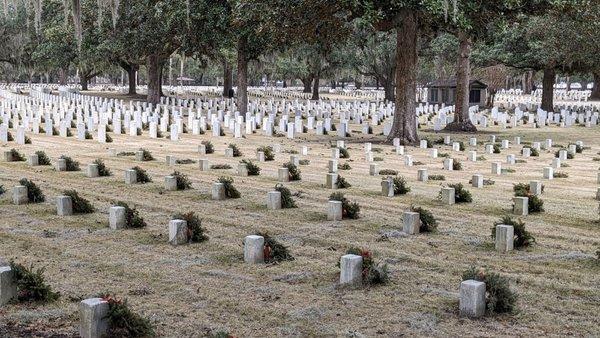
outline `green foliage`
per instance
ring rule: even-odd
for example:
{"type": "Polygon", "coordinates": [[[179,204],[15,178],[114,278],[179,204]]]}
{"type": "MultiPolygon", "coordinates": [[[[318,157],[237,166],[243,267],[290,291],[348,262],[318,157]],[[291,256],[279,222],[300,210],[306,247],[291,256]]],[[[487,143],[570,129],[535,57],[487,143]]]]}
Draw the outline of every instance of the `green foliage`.
{"type": "Polygon", "coordinates": [[[78,171],[80,170],[80,166],[78,161],[73,160],[71,157],[63,155],[60,158],[65,160],[66,164],[66,171],[78,171]]]}
{"type": "Polygon", "coordinates": [[[445,176],[443,175],[437,174],[433,174],[435,175],[429,175],[428,178],[429,180],[436,181],[445,181],[445,176]]]}
{"type": "Polygon", "coordinates": [[[136,179],[137,183],[147,183],[152,182],[152,180],[147,173],[147,171],[138,166],[136,166],[131,169],[136,171],[136,179]]]}
{"type": "Polygon", "coordinates": [[[289,174],[289,180],[292,181],[296,181],[301,180],[301,172],[298,168],[297,166],[290,162],[287,162],[283,164],[283,168],[284,167],[288,168],[289,174]]]}
{"type": "Polygon", "coordinates": [[[88,131],[86,129],[85,134],[85,139],[89,140],[93,139],[93,138],[92,134],[88,131]]]}
{"type": "Polygon", "coordinates": [[[296,208],[297,206],[295,202],[292,197],[292,195],[289,189],[282,185],[282,184],[278,183],[275,187],[275,190],[280,192],[281,194],[281,202],[282,208],[296,208]]]}
{"type": "Polygon", "coordinates": [[[411,206],[412,212],[418,212],[420,216],[420,225],[419,232],[433,232],[437,230],[437,221],[433,215],[430,211],[421,207],[411,206]]]}
{"type": "MultiPolygon", "coordinates": [[[[497,154],[500,153],[501,153],[501,149],[499,145],[496,143],[494,143],[493,146],[493,153],[497,154]]],[[[533,148],[532,150],[532,155],[533,153],[533,148]]]]}
{"type": "Polygon", "coordinates": [[[35,153],[38,157],[38,164],[41,165],[51,165],[51,161],[44,151],[36,151],[36,153],[35,153]]]}
{"type": "Polygon", "coordinates": [[[348,162],[346,162],[342,164],[338,164],[337,168],[340,170],[350,170],[351,168],[351,167],[348,162]]]}
{"type": "Polygon", "coordinates": [[[504,216],[502,219],[494,223],[494,225],[491,230],[492,230],[492,239],[496,239],[496,225],[509,225],[513,226],[514,230],[514,238],[513,243],[515,248],[523,248],[528,246],[534,243],[535,239],[525,228],[525,224],[522,220],[518,220],[514,219],[509,216],[504,216]]]}
{"type": "Polygon", "coordinates": [[[584,149],[585,148],[577,144],[569,144],[569,148],[571,145],[575,145],[576,151],[576,153],[582,153],[584,149]]]}
{"type": "Polygon", "coordinates": [[[17,300],[20,302],[27,302],[31,301],[38,302],[52,302],[56,300],[60,297],[60,293],[52,291],[52,289],[45,281],[43,274],[45,270],[44,268],[39,268],[35,270],[33,264],[28,268],[11,260],[10,267],[13,272],[13,280],[17,288],[17,300]]]}
{"type": "MultiPolygon", "coordinates": [[[[536,195],[531,194],[529,189],[529,185],[525,183],[518,183],[513,186],[514,195],[517,197],[528,197],[528,209],[529,213],[535,213],[544,211],[543,204],[543,200],[536,195]]],[[[542,189],[543,192],[543,186],[542,189]]]]}
{"type": "Polygon", "coordinates": [[[73,214],[81,214],[94,213],[95,209],[90,202],[86,199],[78,195],[77,191],[73,190],[67,190],[63,191],[63,195],[71,197],[72,203],[73,214]]]}
{"type": "Polygon", "coordinates": [[[201,144],[205,145],[205,148],[206,154],[210,154],[214,153],[214,148],[213,144],[209,141],[202,141],[201,144]]]}
{"type": "Polygon", "coordinates": [[[184,220],[187,224],[187,228],[188,238],[190,242],[195,243],[204,241],[208,240],[208,236],[205,234],[206,230],[202,226],[202,220],[193,212],[184,213],[184,214],[178,213],[180,214],[176,214],[171,218],[174,220],[184,220]]]}
{"type": "Polygon", "coordinates": [[[375,262],[373,255],[370,251],[358,248],[351,248],[347,250],[346,254],[351,254],[360,256],[363,258],[362,267],[362,281],[363,285],[370,286],[381,284],[386,284],[389,279],[389,274],[387,265],[379,262],[375,262]]]}
{"type": "Polygon", "coordinates": [[[310,160],[306,159],[302,159],[298,161],[299,165],[308,165],[310,164],[310,160]]]}
{"type": "Polygon", "coordinates": [[[258,148],[257,147],[257,151],[261,151],[264,153],[264,157],[265,161],[272,161],[275,159],[275,155],[272,146],[262,146],[258,148]]]}
{"type": "Polygon", "coordinates": [[[14,148],[10,150],[10,153],[11,161],[26,161],[26,158],[20,153],[15,149],[14,148]]]}
{"type": "Polygon", "coordinates": [[[379,175],[386,176],[394,176],[398,174],[398,171],[390,169],[384,169],[379,171],[379,175]]]}
{"type": "Polygon", "coordinates": [[[378,162],[382,161],[385,159],[382,157],[375,157],[374,156],[373,161],[378,162]]]}
{"type": "Polygon", "coordinates": [[[100,296],[102,299],[108,302],[109,308],[106,318],[108,323],[107,337],[151,337],[156,335],[150,323],[150,321],[133,312],[129,307],[126,299],[122,300],[108,294],[100,296]]]}
{"type": "Polygon", "coordinates": [[[347,149],[343,147],[338,147],[340,155],[340,159],[341,158],[347,159],[350,158],[350,155],[347,149]]]}
{"type": "Polygon", "coordinates": [[[343,193],[339,192],[335,192],[330,195],[329,200],[342,201],[342,218],[356,219],[359,217],[360,209],[359,204],[355,202],[351,202],[345,197],[343,193]]]}
{"type": "Polygon", "coordinates": [[[229,144],[228,148],[232,149],[233,151],[233,157],[239,157],[243,155],[237,146],[238,145],[233,144],[229,144]]]}
{"type": "Polygon", "coordinates": [[[393,178],[393,182],[394,194],[397,195],[402,195],[406,194],[411,191],[411,189],[408,185],[407,181],[406,180],[403,176],[397,176],[393,178]]]}
{"type": "Polygon", "coordinates": [[[25,144],[32,144],[32,141],[30,137],[29,136],[25,136],[24,141],[25,144]]]}
{"type": "Polygon", "coordinates": [[[259,166],[254,163],[250,160],[247,160],[245,159],[241,161],[241,163],[245,163],[247,167],[249,176],[257,176],[259,175],[261,170],[259,166]]]}
{"type": "Polygon", "coordinates": [[[142,161],[153,161],[155,159],[149,151],[143,148],[140,148],[140,151],[142,151],[142,161]]]}
{"type": "Polygon", "coordinates": [[[569,177],[568,173],[559,171],[555,171],[557,172],[554,172],[553,177],[556,178],[567,178],[569,177]]]}
{"type": "Polygon", "coordinates": [[[108,134],[106,134],[106,143],[112,143],[113,141],[112,137],[108,134]]]}
{"type": "Polygon", "coordinates": [[[239,198],[242,196],[239,192],[233,185],[234,180],[230,177],[220,177],[217,182],[224,184],[226,198],[239,198]]]}
{"type": "Polygon", "coordinates": [[[13,137],[12,133],[8,132],[7,133],[7,141],[11,142],[14,141],[14,137],[13,137]]]}
{"type": "Polygon", "coordinates": [[[338,174],[337,180],[336,183],[338,189],[343,189],[351,187],[351,185],[345,178],[338,174]]]}
{"type": "Polygon", "coordinates": [[[458,171],[462,170],[462,163],[457,159],[453,159],[453,161],[452,166],[453,170],[458,171]]]}
{"type": "MultiPolygon", "coordinates": [[[[457,183],[455,184],[448,184],[448,187],[456,189],[455,190],[455,203],[468,203],[472,202],[472,198],[471,194],[468,190],[463,187],[462,183],[457,183]]],[[[441,190],[439,196],[441,199],[441,190]]]]}
{"type": "Polygon", "coordinates": [[[0,185],[0,196],[1,196],[6,193],[6,190],[3,185],[0,185]]]}
{"type": "Polygon", "coordinates": [[[557,158],[561,157],[559,155],[561,150],[563,150],[567,151],[567,159],[572,159],[574,158],[574,154],[566,149],[560,149],[555,152],[555,157],[557,158]]]}
{"type": "Polygon", "coordinates": [[[225,169],[230,169],[232,168],[231,165],[227,164],[215,164],[210,166],[211,169],[218,169],[216,170],[225,169]]]}
{"type": "Polygon", "coordinates": [[[258,232],[256,235],[264,237],[264,246],[263,250],[264,254],[264,259],[265,263],[276,263],[284,261],[293,261],[294,258],[286,247],[282,244],[277,241],[272,237],[265,233],[258,232]]]}
{"type": "Polygon", "coordinates": [[[459,145],[459,151],[465,151],[465,145],[463,141],[458,141],[459,145]]]}
{"type": "Polygon", "coordinates": [[[116,206],[120,206],[125,208],[126,222],[126,228],[142,228],[147,226],[147,225],[143,218],[139,216],[139,212],[134,208],[129,207],[127,203],[120,201],[115,204],[116,206]]]}
{"type": "Polygon", "coordinates": [[[535,148],[530,148],[531,150],[530,155],[533,157],[539,157],[539,151],[535,148]]]}
{"type": "Polygon", "coordinates": [[[112,174],[110,170],[109,170],[101,159],[96,159],[93,163],[98,165],[99,176],[104,177],[111,176],[112,174]]]}
{"type": "Polygon", "coordinates": [[[189,159],[179,159],[174,162],[177,164],[183,164],[181,165],[190,164],[195,164],[196,162],[195,160],[189,159]]]}
{"type": "Polygon", "coordinates": [[[483,269],[476,270],[474,266],[470,268],[462,274],[462,280],[475,280],[486,283],[486,307],[487,311],[498,313],[510,313],[516,308],[516,294],[510,290],[508,279],[496,273],[488,272],[483,269]]]}
{"type": "Polygon", "coordinates": [[[45,197],[40,188],[33,182],[25,178],[24,178],[19,181],[20,186],[21,185],[27,187],[27,190],[29,203],[40,203],[45,201],[45,197]]]}
{"type": "Polygon", "coordinates": [[[177,186],[177,190],[182,190],[191,189],[192,187],[191,181],[189,179],[186,175],[178,171],[174,171],[170,176],[172,176],[176,178],[177,186]]]}

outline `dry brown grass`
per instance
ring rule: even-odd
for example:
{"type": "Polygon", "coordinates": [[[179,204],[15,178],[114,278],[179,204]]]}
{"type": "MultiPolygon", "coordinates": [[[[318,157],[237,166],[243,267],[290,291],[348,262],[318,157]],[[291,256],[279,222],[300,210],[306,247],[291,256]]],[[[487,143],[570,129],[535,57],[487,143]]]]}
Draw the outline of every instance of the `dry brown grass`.
{"type": "MultiPolygon", "coordinates": [[[[53,333],[75,334],[77,325],[77,301],[106,290],[129,299],[132,308],[152,320],[159,336],[198,336],[213,330],[223,330],[239,336],[341,336],[349,334],[396,336],[473,336],[598,335],[600,294],[599,267],[593,259],[600,237],[595,197],[598,163],[591,160],[600,149],[597,128],[493,129],[499,139],[521,135],[524,141],[542,141],[549,136],[562,145],[580,139],[593,148],[569,160],[568,179],[545,181],[545,213],[525,217],[528,229],[537,239],[535,246],[506,255],[494,252],[490,236],[492,223],[511,210],[512,184],[542,178],[542,167],[550,165],[553,154],[542,150],[539,158],[527,158],[527,163],[513,165],[517,173],[491,176],[491,161],[505,162],[506,154],[513,153],[520,159],[518,145],[499,154],[485,154],[486,161],[474,163],[466,160],[467,151],[458,155],[445,145],[440,151],[462,160],[464,170],[456,172],[442,171],[442,158],[430,159],[424,149],[411,148],[407,151],[425,165],[407,168],[389,145],[382,145],[380,168],[394,169],[406,177],[412,190],[408,195],[392,198],[380,197],[380,177],[369,177],[362,144],[366,138],[377,143],[383,136],[363,136],[355,131],[347,142],[352,169],[342,173],[353,186],[343,192],[361,205],[361,219],[338,222],[326,221],[326,202],[331,191],[323,189],[331,137],[301,136],[305,140],[269,139],[257,134],[242,140],[185,134],[177,144],[166,139],[154,140],[147,137],[112,136],[115,143],[104,145],[91,141],[32,135],[33,145],[18,146],[11,144],[0,149],[16,148],[27,155],[43,149],[54,160],[64,153],[85,165],[100,157],[115,176],[89,179],[81,172],[56,172],[50,167],[28,167],[26,163],[0,163],[0,183],[10,189],[22,176],[34,180],[49,197],[45,204],[19,206],[11,205],[9,193],[0,199],[0,257],[47,267],[47,281],[63,295],[58,303],[40,306],[11,305],[1,309],[0,327],[7,323],[28,324],[53,333]],[[278,153],[275,161],[260,163],[261,176],[235,177],[238,159],[224,157],[224,149],[233,141],[253,161],[256,147],[280,142],[289,151],[308,143],[310,164],[302,167],[302,181],[285,185],[293,191],[304,191],[304,198],[296,198],[299,208],[270,211],[265,208],[266,193],[275,187],[278,167],[289,160],[289,154],[278,153]],[[457,294],[462,272],[471,265],[484,266],[508,276],[518,296],[518,313],[475,320],[458,318],[457,294]],[[349,290],[335,287],[339,272],[335,264],[349,246],[368,248],[390,265],[391,283],[376,288],[349,290]],[[200,172],[194,164],[176,166],[193,181],[193,190],[163,192],[163,177],[174,170],[165,164],[165,155],[198,159],[197,144],[211,138],[216,154],[206,155],[213,163],[230,163],[234,169],[200,172]],[[296,260],[266,267],[243,264],[242,239],[258,230],[267,231],[289,247],[296,260]],[[470,188],[474,203],[444,207],[435,200],[440,182],[417,183],[417,169],[426,167],[430,174],[445,174],[447,183],[467,183],[474,172],[495,180],[495,185],[479,189],[470,188]],[[167,244],[167,225],[171,214],[196,211],[202,218],[211,240],[203,243],[174,247],[167,244]],[[401,213],[413,204],[429,208],[439,220],[439,232],[379,241],[382,233],[402,229],[401,213]],[[118,231],[108,230],[108,208],[113,200],[122,200],[136,206],[149,225],[147,229],[118,231]],[[66,189],[75,189],[99,209],[95,214],[63,218],[55,215],[54,197],[66,189]],[[210,186],[225,172],[233,176],[242,198],[224,201],[210,201],[210,186]],[[155,179],[153,183],[131,186],[123,184],[123,171],[139,164],[155,179]],[[158,161],[136,163],[133,157],[108,157],[107,148],[133,152],[141,146],[151,151],[158,161]]],[[[468,136],[453,134],[453,138],[468,141],[468,136]]],[[[478,134],[480,143],[488,140],[487,134],[478,134]]]]}

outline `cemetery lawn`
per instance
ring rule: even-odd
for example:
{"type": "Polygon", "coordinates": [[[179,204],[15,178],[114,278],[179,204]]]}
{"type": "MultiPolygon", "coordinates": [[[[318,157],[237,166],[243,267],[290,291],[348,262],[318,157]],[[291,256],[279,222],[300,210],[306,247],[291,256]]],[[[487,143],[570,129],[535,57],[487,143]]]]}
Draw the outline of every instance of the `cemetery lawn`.
{"type": "MultiPolygon", "coordinates": [[[[268,138],[256,133],[244,139],[183,134],[180,142],[142,137],[110,134],[115,142],[103,145],[93,140],[30,135],[34,144],[18,146],[12,141],[1,150],[15,148],[27,156],[43,149],[54,161],[63,154],[81,162],[81,172],[57,172],[51,167],[30,167],[24,162],[0,162],[0,184],[8,190],[0,199],[0,257],[45,268],[46,281],[62,296],[56,303],[41,305],[14,305],[0,309],[0,326],[14,333],[29,329],[64,336],[76,336],[78,321],[78,301],[107,291],[126,298],[133,310],[152,320],[158,336],[179,337],[195,336],[224,331],[240,337],[377,335],[388,336],[478,336],[495,335],[518,336],[587,336],[599,334],[600,265],[594,255],[600,244],[598,202],[594,200],[599,163],[592,160],[600,150],[599,128],[570,127],[491,129],[478,134],[478,156],[485,155],[486,161],[467,162],[468,135],[452,134],[452,139],[465,141],[465,152],[453,152],[451,146],[436,146],[462,162],[463,171],[443,171],[442,158],[430,159],[428,149],[407,148],[407,152],[424,165],[406,167],[391,145],[377,144],[384,136],[363,136],[356,130],[346,142],[351,158],[347,161],[353,169],[339,172],[353,187],[341,191],[361,205],[361,219],[338,222],[326,221],[327,197],[334,191],[323,188],[332,137],[301,134],[300,139],[268,138]],[[517,313],[470,320],[458,317],[458,289],[462,273],[471,266],[484,267],[507,276],[518,296],[517,313]],[[532,247],[507,254],[496,253],[490,236],[493,223],[510,212],[513,184],[539,179],[545,184],[544,213],[521,217],[537,241],[532,247]],[[309,165],[301,165],[302,181],[284,184],[294,193],[298,209],[266,210],[266,195],[277,183],[277,169],[289,159],[290,153],[278,153],[274,162],[255,162],[256,147],[281,143],[283,150],[300,150],[301,145],[309,145],[309,165]],[[339,258],[351,246],[368,249],[388,264],[391,279],[387,285],[369,288],[347,289],[337,287],[339,258]],[[550,166],[556,147],[514,165],[506,165],[506,155],[514,153],[519,160],[521,147],[513,144],[514,136],[521,136],[524,143],[552,138],[554,143],[565,146],[580,139],[589,149],[567,161],[570,167],[558,169],[569,174],[569,178],[542,180],[543,167],[550,166]],[[288,247],[296,260],[274,265],[243,264],[243,237],[264,230],[288,247]],[[388,198],[381,196],[380,176],[369,176],[369,164],[364,161],[363,142],[371,140],[374,148],[382,148],[380,169],[395,169],[406,178],[412,190],[407,195],[388,198]],[[173,214],[191,211],[199,213],[210,238],[208,242],[174,247],[167,243],[168,222],[173,214]],[[436,200],[441,181],[416,182],[419,168],[447,176],[445,183],[463,183],[473,195],[472,204],[444,206],[436,200]],[[402,227],[402,213],[414,205],[431,210],[439,222],[438,233],[398,237],[402,227]],[[113,231],[108,228],[108,208],[114,201],[124,201],[137,208],[149,225],[146,229],[113,231]],[[67,189],[75,189],[99,210],[94,214],[68,217],[56,216],[55,197],[67,189]],[[44,203],[14,206],[9,191],[25,176],[42,188],[48,200],[44,203]],[[210,200],[211,184],[223,175],[232,176],[243,197],[224,201],[210,200]],[[174,155],[179,159],[209,158],[211,164],[230,164],[234,169],[199,172],[197,163],[170,167],[165,164],[165,155],[174,155]],[[176,170],[188,175],[194,190],[164,192],[164,177],[176,170]],[[124,185],[124,171],[138,165],[147,170],[154,182],[143,185],[124,185]],[[136,163],[135,156],[108,157],[108,148],[115,148],[117,152],[134,151],[141,147],[148,149],[157,161],[136,163]],[[114,176],[90,179],[85,176],[86,165],[101,157],[114,176]],[[511,141],[511,148],[498,154],[484,154],[484,145],[492,134],[511,141]],[[261,176],[243,177],[236,176],[237,163],[245,157],[261,166],[261,176]],[[494,185],[475,190],[468,183],[475,172],[495,181],[494,185]],[[209,140],[215,145],[215,154],[198,155],[197,148],[201,140],[209,140]],[[240,158],[225,158],[224,151],[230,142],[237,144],[244,156],[240,158]],[[502,167],[517,170],[500,176],[490,174],[493,161],[502,162],[502,167]]],[[[444,136],[424,132],[420,135],[436,139],[444,136]]]]}

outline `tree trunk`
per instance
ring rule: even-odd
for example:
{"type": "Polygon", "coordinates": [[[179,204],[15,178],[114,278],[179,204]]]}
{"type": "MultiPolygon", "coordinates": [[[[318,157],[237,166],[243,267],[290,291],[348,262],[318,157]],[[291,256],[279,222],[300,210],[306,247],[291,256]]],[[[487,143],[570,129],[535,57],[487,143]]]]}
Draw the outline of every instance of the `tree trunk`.
{"type": "Polygon", "coordinates": [[[63,86],[67,85],[67,72],[64,68],[60,68],[58,72],[59,72],[59,84],[63,86]]]}
{"type": "MultiPolygon", "coordinates": [[[[596,71],[594,71],[593,74],[594,83],[591,94],[590,99],[595,100],[600,100],[600,70],[596,71]]],[[[586,90],[587,88],[587,84],[583,89],[586,90]]]]}
{"type": "Polygon", "coordinates": [[[472,132],[477,132],[476,128],[470,120],[469,115],[470,78],[471,72],[470,65],[471,43],[471,38],[465,33],[461,31],[458,33],[459,45],[456,80],[456,95],[454,121],[446,126],[445,130],[453,131],[472,132]]]}
{"type": "Polygon", "coordinates": [[[305,78],[301,78],[301,82],[303,83],[303,93],[311,93],[311,89],[313,78],[312,76],[309,76],[305,78]]]}
{"type": "Polygon", "coordinates": [[[393,102],[395,100],[393,79],[388,79],[382,78],[379,82],[383,84],[384,92],[385,96],[384,97],[385,101],[393,102]]]}
{"type": "Polygon", "coordinates": [[[282,83],[282,87],[285,88],[287,88],[287,81],[284,79],[282,83]]]}
{"type": "Polygon", "coordinates": [[[565,83],[566,81],[566,90],[567,92],[571,90],[571,83],[570,76],[566,76],[565,83]]]}
{"type": "Polygon", "coordinates": [[[247,78],[248,62],[245,49],[246,47],[246,38],[242,37],[238,40],[237,57],[237,102],[238,110],[243,117],[247,111],[247,102],[248,104],[247,95],[248,80],[247,78]]]}
{"type": "Polygon", "coordinates": [[[223,75],[224,79],[223,84],[223,89],[222,96],[225,97],[229,97],[229,94],[230,90],[233,86],[233,77],[232,66],[228,61],[224,60],[223,63],[223,75]]]}
{"type": "Polygon", "coordinates": [[[161,74],[159,56],[155,54],[152,54],[147,57],[146,63],[147,71],[147,101],[152,104],[156,105],[160,102],[161,92],[161,74]]]}
{"type": "Polygon", "coordinates": [[[136,89],[136,71],[137,73],[136,67],[131,66],[127,69],[128,77],[128,94],[131,95],[135,95],[137,94],[136,89]]]}
{"type": "Polygon", "coordinates": [[[85,75],[81,75],[80,78],[80,84],[82,89],[80,90],[85,91],[89,90],[88,89],[88,82],[89,80],[87,76],[85,75]]]}
{"type": "Polygon", "coordinates": [[[417,50],[418,26],[417,12],[410,10],[404,10],[399,13],[400,24],[397,28],[396,47],[396,90],[394,119],[390,133],[386,140],[391,143],[394,138],[399,138],[401,143],[406,145],[411,144],[416,144],[420,141],[417,132],[417,122],[415,102],[416,96],[416,82],[418,57],[417,50]]]}
{"type": "Polygon", "coordinates": [[[319,86],[320,74],[316,74],[314,78],[312,94],[311,100],[319,100],[319,86]]]}
{"type": "Polygon", "coordinates": [[[548,112],[553,112],[553,88],[555,81],[555,68],[546,68],[543,72],[543,85],[542,96],[541,109],[542,109],[548,112]]]}
{"type": "Polygon", "coordinates": [[[330,83],[331,89],[336,89],[336,82],[335,80],[331,80],[330,83]]]}

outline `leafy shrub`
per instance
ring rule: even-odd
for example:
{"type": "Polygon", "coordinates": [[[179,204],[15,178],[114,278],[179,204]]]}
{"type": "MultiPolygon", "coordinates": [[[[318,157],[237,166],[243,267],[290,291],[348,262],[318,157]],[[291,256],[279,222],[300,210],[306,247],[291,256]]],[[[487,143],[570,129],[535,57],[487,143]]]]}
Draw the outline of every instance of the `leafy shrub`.
{"type": "Polygon", "coordinates": [[[289,174],[289,180],[292,181],[296,181],[301,180],[301,172],[298,168],[297,166],[290,162],[287,162],[283,164],[283,168],[284,167],[288,168],[289,174]]]}
{"type": "Polygon", "coordinates": [[[438,181],[445,181],[445,176],[443,175],[437,174],[433,174],[435,175],[429,175],[428,178],[429,180],[438,181]]]}
{"type": "Polygon", "coordinates": [[[59,292],[54,292],[50,286],[45,281],[43,274],[45,270],[44,268],[39,268],[34,271],[33,264],[28,268],[11,260],[10,267],[13,272],[13,281],[16,285],[17,289],[17,300],[20,302],[36,301],[34,302],[51,302],[57,300],[60,296],[59,292]]]}
{"type": "Polygon", "coordinates": [[[63,192],[63,195],[71,197],[73,213],[77,214],[81,214],[94,213],[95,209],[90,202],[86,199],[78,195],[77,191],[73,190],[67,190],[63,192]]]}
{"type": "Polygon", "coordinates": [[[108,134],[106,134],[106,143],[112,143],[113,141],[112,137],[108,134]]]}
{"type": "Polygon", "coordinates": [[[80,170],[80,166],[78,161],[73,160],[71,157],[63,155],[60,158],[65,160],[66,164],[66,171],[78,171],[80,170]]]}
{"type": "Polygon", "coordinates": [[[275,185],[275,190],[280,192],[281,194],[281,200],[282,208],[296,208],[297,206],[294,201],[291,194],[290,190],[279,183],[275,185]]]}
{"type": "Polygon", "coordinates": [[[149,151],[143,148],[140,148],[140,151],[142,151],[142,161],[153,161],[155,159],[149,151]]]}
{"type": "Polygon", "coordinates": [[[462,276],[462,280],[477,280],[486,284],[486,307],[487,311],[498,313],[509,313],[513,311],[516,305],[516,295],[510,290],[508,279],[496,273],[487,272],[483,269],[476,270],[473,266],[471,268],[464,272],[462,276]]]}
{"type": "Polygon", "coordinates": [[[15,149],[14,148],[10,150],[10,157],[11,161],[26,161],[26,158],[20,153],[15,149]]]}
{"type": "Polygon", "coordinates": [[[204,233],[207,231],[203,228],[201,222],[203,221],[193,212],[189,212],[184,214],[176,214],[171,218],[174,220],[183,220],[187,222],[187,231],[189,242],[193,243],[200,242],[208,240],[208,236],[204,233]]]}
{"type": "Polygon", "coordinates": [[[27,187],[29,204],[30,203],[40,203],[45,201],[45,197],[41,190],[36,184],[29,180],[25,178],[24,178],[19,181],[20,186],[21,185],[27,187]]]}
{"type": "Polygon", "coordinates": [[[106,294],[101,296],[102,299],[108,302],[109,308],[106,318],[108,323],[107,337],[148,337],[155,336],[154,331],[148,319],[146,319],[131,311],[129,307],[126,299],[122,300],[108,294],[106,294]]]}
{"type": "Polygon", "coordinates": [[[398,174],[398,171],[390,169],[384,169],[379,171],[379,175],[381,175],[394,176],[398,174]]]}
{"type": "Polygon", "coordinates": [[[191,159],[180,159],[179,161],[179,159],[174,162],[177,164],[184,164],[182,165],[188,164],[192,164],[196,163],[196,161],[191,159]]]}
{"type": "Polygon", "coordinates": [[[477,156],[476,159],[478,161],[483,161],[487,160],[485,156],[481,155],[479,156],[477,156]]]}
{"type": "Polygon", "coordinates": [[[219,183],[223,183],[224,185],[225,190],[225,194],[227,198],[239,198],[242,196],[239,192],[233,185],[234,180],[230,177],[220,177],[218,180],[219,183]]]}
{"type": "Polygon", "coordinates": [[[343,147],[338,147],[340,154],[340,158],[344,158],[346,159],[350,158],[350,157],[349,153],[347,149],[343,147]]]}
{"type": "Polygon", "coordinates": [[[385,159],[382,157],[375,157],[374,156],[373,161],[378,162],[382,161],[385,159]]]}
{"type": "Polygon", "coordinates": [[[408,185],[407,181],[406,180],[403,176],[397,176],[393,178],[393,182],[394,194],[397,195],[402,195],[408,193],[411,189],[408,185]]]}
{"type": "Polygon", "coordinates": [[[38,164],[41,165],[51,165],[51,161],[49,157],[46,155],[44,151],[36,151],[36,153],[35,153],[38,157],[38,164]]]}
{"type": "Polygon", "coordinates": [[[496,225],[509,225],[513,226],[514,230],[514,238],[513,242],[515,248],[521,248],[526,247],[534,243],[535,239],[525,228],[525,223],[519,219],[519,220],[514,219],[509,216],[505,216],[500,220],[496,222],[492,228],[492,239],[496,239],[496,225]]]}
{"type": "Polygon", "coordinates": [[[263,250],[264,254],[264,259],[265,263],[276,263],[284,261],[291,261],[295,258],[290,254],[288,249],[282,244],[277,241],[272,237],[265,233],[258,232],[256,235],[264,237],[264,246],[263,250]]]}
{"type": "Polygon", "coordinates": [[[54,126],[52,128],[52,135],[54,136],[58,136],[59,134],[59,133],[58,129],[54,126]]]}
{"type": "Polygon", "coordinates": [[[452,164],[453,170],[458,171],[462,170],[462,163],[457,159],[453,159],[453,163],[452,164]]]}
{"type": "MultiPolygon", "coordinates": [[[[457,183],[455,184],[449,184],[448,187],[456,189],[455,190],[455,203],[468,203],[472,202],[472,198],[471,194],[468,190],[463,187],[462,183],[457,183]]],[[[441,190],[438,197],[441,198],[441,190]]]]}
{"type": "Polygon", "coordinates": [[[247,167],[248,171],[248,175],[253,176],[258,176],[260,173],[261,168],[250,160],[247,160],[245,159],[241,161],[241,163],[245,163],[247,167]]]}
{"type": "Polygon", "coordinates": [[[73,135],[73,134],[70,128],[67,128],[66,131],[66,136],[68,137],[72,137],[73,135]]]}
{"type": "Polygon", "coordinates": [[[338,189],[343,189],[351,187],[351,185],[345,178],[338,174],[337,180],[336,183],[338,189]]]}
{"type": "Polygon", "coordinates": [[[120,206],[125,208],[126,222],[126,228],[139,228],[146,227],[147,225],[143,218],[139,216],[139,212],[134,208],[129,207],[127,203],[120,201],[115,204],[116,206],[120,206]]]}
{"type": "Polygon", "coordinates": [[[306,159],[302,159],[300,160],[299,161],[299,165],[308,165],[310,164],[310,160],[306,159]]]}
{"type": "Polygon", "coordinates": [[[356,219],[359,217],[360,209],[359,204],[355,202],[351,202],[345,197],[343,193],[339,192],[335,192],[330,195],[329,200],[342,201],[342,218],[356,219]]]}
{"type": "MultiPolygon", "coordinates": [[[[543,204],[543,200],[536,195],[531,194],[529,189],[529,185],[525,183],[520,183],[513,186],[514,195],[517,197],[528,197],[528,209],[529,213],[535,213],[544,211],[543,204]]],[[[542,190],[543,192],[543,185],[542,190]]]]}
{"type": "Polygon", "coordinates": [[[349,163],[345,162],[346,163],[340,164],[339,163],[337,168],[340,170],[349,170],[351,169],[351,165],[350,167],[349,163]]]}
{"type": "Polygon", "coordinates": [[[257,151],[261,151],[264,153],[264,157],[265,161],[273,161],[275,158],[274,152],[272,146],[262,146],[258,148],[257,147],[257,151]]]}
{"type": "Polygon", "coordinates": [[[567,159],[572,159],[574,158],[574,154],[566,149],[560,149],[555,152],[555,157],[558,158],[559,158],[560,151],[563,150],[567,151],[567,159]]]}
{"type": "Polygon", "coordinates": [[[238,145],[233,144],[229,144],[228,148],[232,149],[233,153],[233,157],[239,157],[243,155],[237,146],[238,145]]]}
{"type": "Polygon", "coordinates": [[[231,165],[227,164],[215,164],[210,166],[211,169],[230,169],[232,168],[231,165]]]}
{"type": "MultiPolygon", "coordinates": [[[[496,143],[494,143],[493,146],[493,153],[497,154],[500,153],[501,153],[501,149],[499,145],[496,143]]],[[[533,150],[532,148],[532,152],[533,154],[533,150]]]]}
{"type": "Polygon", "coordinates": [[[89,140],[93,139],[93,138],[92,134],[88,131],[86,129],[84,136],[84,138],[89,140]]]}
{"type": "Polygon", "coordinates": [[[431,212],[421,207],[410,206],[413,212],[418,212],[420,216],[420,225],[419,232],[433,232],[437,230],[437,221],[431,212]]]}
{"type": "Polygon", "coordinates": [[[379,262],[374,262],[373,255],[370,251],[357,248],[351,248],[347,250],[346,254],[352,254],[361,256],[363,258],[362,267],[362,281],[363,285],[370,286],[380,284],[385,284],[389,279],[389,274],[387,265],[379,262]]]}
{"type": "Polygon", "coordinates": [[[567,178],[569,177],[568,173],[564,172],[556,171],[558,172],[554,172],[553,177],[556,178],[567,178]]]}
{"type": "Polygon", "coordinates": [[[7,132],[7,141],[10,141],[8,142],[14,141],[14,138],[10,132],[7,132]]]}
{"type": "Polygon", "coordinates": [[[202,141],[201,144],[205,145],[206,154],[210,154],[214,153],[214,148],[213,144],[209,141],[202,141]]]}
{"type": "Polygon", "coordinates": [[[30,137],[29,136],[25,136],[24,141],[25,144],[32,144],[32,141],[30,137]]]}
{"type": "Polygon", "coordinates": [[[99,176],[104,177],[111,176],[112,174],[110,170],[109,170],[101,159],[96,159],[93,163],[97,165],[98,167],[99,176]]]}
{"type": "Polygon", "coordinates": [[[136,179],[137,183],[147,183],[152,182],[152,180],[147,173],[147,171],[138,166],[136,166],[131,169],[136,171],[136,179]]]}
{"type": "Polygon", "coordinates": [[[569,148],[571,145],[575,145],[576,151],[576,153],[582,153],[584,149],[585,148],[577,144],[569,144],[569,148]]]}
{"type": "Polygon", "coordinates": [[[182,190],[191,189],[192,185],[188,177],[184,174],[178,171],[175,171],[170,175],[176,178],[177,186],[177,190],[182,190]]]}
{"type": "Polygon", "coordinates": [[[1,196],[6,193],[6,190],[3,185],[0,185],[0,196],[1,196]]]}
{"type": "Polygon", "coordinates": [[[530,148],[531,150],[530,155],[533,157],[539,157],[539,151],[535,148],[530,148]]]}

